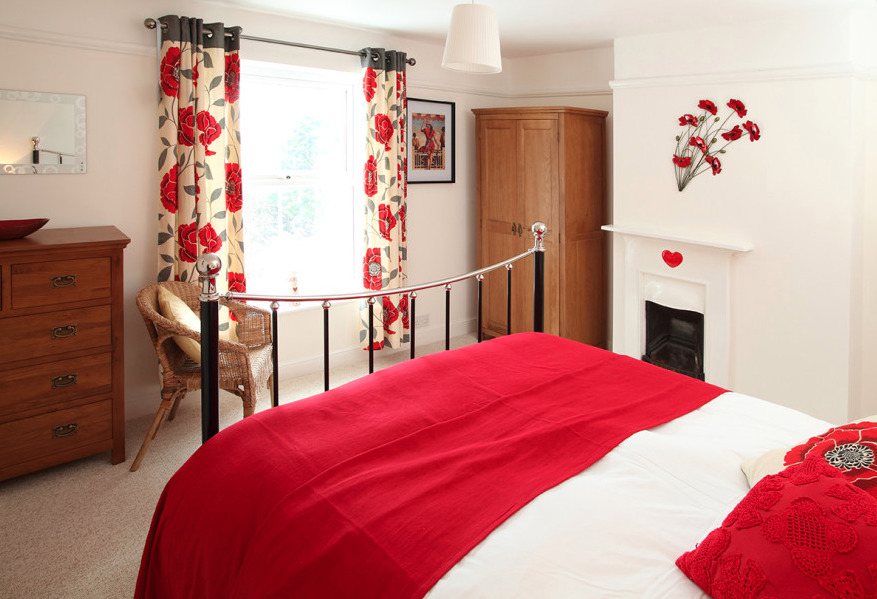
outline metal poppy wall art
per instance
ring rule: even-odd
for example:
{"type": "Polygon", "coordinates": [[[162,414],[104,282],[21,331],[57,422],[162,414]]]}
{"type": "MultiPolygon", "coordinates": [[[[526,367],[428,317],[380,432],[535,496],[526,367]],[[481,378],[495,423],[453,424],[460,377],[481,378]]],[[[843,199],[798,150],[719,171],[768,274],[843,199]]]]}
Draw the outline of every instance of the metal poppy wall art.
{"type": "Polygon", "coordinates": [[[760,139],[760,130],[757,124],[750,120],[732,126],[728,121],[735,116],[742,120],[748,112],[742,101],[731,98],[726,105],[732,110],[724,119],[718,116],[718,109],[715,103],[707,99],[699,101],[698,106],[703,112],[697,116],[690,114],[685,114],[679,117],[679,125],[686,128],[682,134],[676,136],[676,145],[673,161],[678,189],[682,191],[693,178],[709,170],[714,176],[722,172],[721,155],[725,154],[727,146],[739,139],[747,136],[751,142],[760,139]]]}

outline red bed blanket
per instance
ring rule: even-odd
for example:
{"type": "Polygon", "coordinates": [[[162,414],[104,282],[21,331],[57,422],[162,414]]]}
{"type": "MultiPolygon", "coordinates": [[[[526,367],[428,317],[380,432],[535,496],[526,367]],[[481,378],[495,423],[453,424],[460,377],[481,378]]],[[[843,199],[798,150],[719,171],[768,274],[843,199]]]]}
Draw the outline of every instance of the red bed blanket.
{"type": "Polygon", "coordinates": [[[587,468],[629,435],[683,415],[722,393],[723,389],[625,357],[547,334],[525,333],[420,358],[378,372],[322,394],[259,413],[221,432],[200,448],[169,481],[159,501],[144,550],[136,593],[137,598],[209,597],[396,598],[421,597],[451,567],[504,520],[539,494],[587,468]]]}

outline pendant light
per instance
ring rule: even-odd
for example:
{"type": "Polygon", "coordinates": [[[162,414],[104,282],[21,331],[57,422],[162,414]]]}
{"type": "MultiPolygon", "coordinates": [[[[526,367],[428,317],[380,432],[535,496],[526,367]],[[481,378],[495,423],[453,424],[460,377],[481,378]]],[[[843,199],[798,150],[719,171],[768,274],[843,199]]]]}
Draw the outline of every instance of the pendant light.
{"type": "Polygon", "coordinates": [[[447,69],[471,73],[498,73],[502,71],[500,48],[499,32],[496,13],[493,7],[473,3],[471,4],[459,4],[453,9],[441,66],[447,69]]]}

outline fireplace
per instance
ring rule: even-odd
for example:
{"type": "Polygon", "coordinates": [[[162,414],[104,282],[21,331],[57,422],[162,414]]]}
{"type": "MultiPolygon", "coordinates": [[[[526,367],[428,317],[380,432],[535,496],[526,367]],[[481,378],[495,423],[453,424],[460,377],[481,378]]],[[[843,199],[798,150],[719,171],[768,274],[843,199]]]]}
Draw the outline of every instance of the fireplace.
{"type": "Polygon", "coordinates": [[[608,224],[602,228],[613,233],[613,351],[658,364],[722,387],[731,387],[733,383],[730,376],[731,348],[731,292],[732,256],[752,249],[750,244],[681,236],[608,224]],[[664,315],[646,315],[656,310],[664,315]]]}
{"type": "Polygon", "coordinates": [[[645,321],[646,331],[645,352],[642,356],[643,361],[701,380],[705,379],[704,366],[704,314],[695,311],[672,308],[652,301],[645,301],[645,321]]]}

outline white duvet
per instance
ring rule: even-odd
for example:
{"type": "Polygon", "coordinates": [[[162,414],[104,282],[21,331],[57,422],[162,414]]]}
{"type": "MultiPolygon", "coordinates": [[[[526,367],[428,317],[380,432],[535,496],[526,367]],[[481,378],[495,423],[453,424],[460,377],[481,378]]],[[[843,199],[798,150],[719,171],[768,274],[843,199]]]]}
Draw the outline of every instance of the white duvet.
{"type": "Polygon", "coordinates": [[[794,445],[824,431],[831,425],[802,413],[738,393],[725,393],[701,408],[662,426],[636,433],[587,470],[541,495],[505,522],[455,566],[427,593],[427,599],[526,598],[586,599],[591,598],[657,598],[694,599],[706,596],[674,566],[678,556],[694,547],[719,523],[750,488],[740,468],[741,461],[777,447],[794,445]]]}

